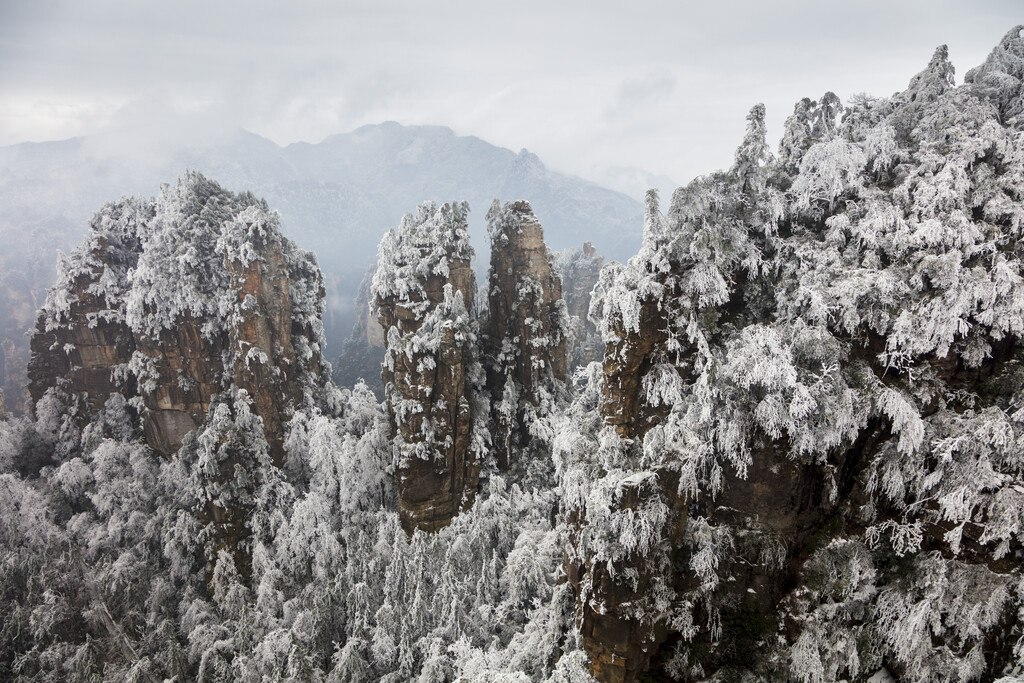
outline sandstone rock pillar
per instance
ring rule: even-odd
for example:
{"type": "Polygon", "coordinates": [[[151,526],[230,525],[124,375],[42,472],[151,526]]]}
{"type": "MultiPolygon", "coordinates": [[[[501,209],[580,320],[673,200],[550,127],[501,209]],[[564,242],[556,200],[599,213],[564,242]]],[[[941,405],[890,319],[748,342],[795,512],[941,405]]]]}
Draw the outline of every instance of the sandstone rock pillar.
{"type": "Polygon", "coordinates": [[[385,333],[386,354],[382,373],[390,419],[395,436],[396,474],[401,522],[407,534],[416,529],[434,531],[448,524],[455,515],[472,503],[477,489],[480,468],[479,455],[470,447],[473,424],[472,374],[478,371],[474,352],[475,328],[471,315],[475,283],[470,264],[472,254],[466,224],[466,203],[446,204],[440,207],[430,203],[420,206],[416,215],[407,215],[398,230],[387,234],[381,244],[378,269],[374,279],[373,290],[380,323],[385,333]]]}

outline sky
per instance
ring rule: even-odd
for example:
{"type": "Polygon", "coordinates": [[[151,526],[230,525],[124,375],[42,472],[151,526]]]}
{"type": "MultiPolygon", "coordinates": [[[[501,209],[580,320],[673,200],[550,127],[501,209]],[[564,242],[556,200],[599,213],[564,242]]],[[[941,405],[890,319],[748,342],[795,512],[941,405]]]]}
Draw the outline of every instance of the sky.
{"type": "Polygon", "coordinates": [[[527,147],[552,168],[624,189],[637,181],[637,168],[679,183],[730,164],[752,104],[764,102],[773,144],[796,100],[834,90],[843,100],[858,92],[884,97],[904,88],[940,44],[947,44],[960,81],[1024,16],[1021,0],[855,0],[686,2],[679,0],[519,0],[497,3],[481,0],[244,0],[0,0],[0,145],[67,138],[135,125],[161,125],[184,135],[210,136],[238,125],[282,144],[316,141],[370,123],[437,124],[517,151],[527,147]]]}

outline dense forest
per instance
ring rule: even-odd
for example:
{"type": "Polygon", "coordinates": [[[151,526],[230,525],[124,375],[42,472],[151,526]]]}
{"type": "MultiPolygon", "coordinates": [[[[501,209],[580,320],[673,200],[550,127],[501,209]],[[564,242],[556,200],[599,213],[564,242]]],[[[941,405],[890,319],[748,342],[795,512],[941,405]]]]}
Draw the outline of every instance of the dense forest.
{"type": "Polygon", "coordinates": [[[670,681],[1011,681],[1024,671],[1024,27],[1015,27],[958,86],[943,46],[904,91],[887,98],[824,96],[797,102],[776,151],[767,143],[764,106],[752,107],[732,166],[676,189],[664,213],[657,192],[648,192],[642,247],[627,263],[604,263],[590,251],[553,254],[529,201],[494,202],[486,212],[491,266],[478,284],[465,202],[423,203],[383,237],[363,296],[381,335],[382,401],[363,383],[338,387],[324,353],[324,284],[315,257],[284,236],[280,216],[250,192],[235,193],[194,171],[149,197],[114,200],[95,213],[86,242],[62,260],[37,322],[28,374],[34,414],[0,420],[0,679],[16,681],[670,681]],[[580,281],[590,277],[588,313],[581,313],[580,281]]]}

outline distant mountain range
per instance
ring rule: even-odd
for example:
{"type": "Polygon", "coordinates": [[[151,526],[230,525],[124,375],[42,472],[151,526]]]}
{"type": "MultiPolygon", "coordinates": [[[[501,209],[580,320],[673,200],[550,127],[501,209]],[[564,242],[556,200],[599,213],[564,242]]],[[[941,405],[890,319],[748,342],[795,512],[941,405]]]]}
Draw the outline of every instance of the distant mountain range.
{"type": "Polygon", "coordinates": [[[12,382],[22,360],[25,334],[55,270],[56,250],[69,251],[84,238],[89,217],[106,201],[133,194],[153,196],[163,182],[172,182],[186,169],[196,169],[233,191],[251,190],[281,213],[284,232],[304,248],[316,252],[327,282],[329,312],[325,321],[333,355],[352,326],[354,296],[366,268],[374,262],[380,236],[423,201],[467,200],[471,205],[470,231],[477,254],[476,270],[486,272],[488,255],[484,217],[492,200],[528,199],[543,224],[548,245],[556,251],[591,241],[607,259],[625,260],[639,249],[642,231],[642,196],[632,197],[548,169],[537,156],[524,149],[518,153],[438,126],[404,126],[389,121],[328,138],[318,144],[296,143],[285,147],[239,128],[222,135],[202,134],[179,144],[157,129],[131,129],[55,142],[26,143],[0,148],[0,238],[7,249],[0,257],[0,340],[9,339],[6,363],[0,361],[0,386],[12,382]]]}

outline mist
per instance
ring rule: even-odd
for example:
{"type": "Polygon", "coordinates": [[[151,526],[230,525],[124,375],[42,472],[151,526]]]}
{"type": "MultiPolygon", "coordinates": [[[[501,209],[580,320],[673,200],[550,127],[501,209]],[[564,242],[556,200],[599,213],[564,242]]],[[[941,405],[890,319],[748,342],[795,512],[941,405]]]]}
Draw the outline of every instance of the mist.
{"type": "MultiPolygon", "coordinates": [[[[0,144],[59,139],[127,127],[157,125],[186,140],[244,128],[279,143],[315,142],[369,123],[440,124],[514,150],[527,146],[555,169],[593,180],[616,183],[630,175],[608,169],[636,169],[680,183],[729,163],[743,130],[745,112],[758,101],[766,104],[770,140],[777,140],[795,101],[833,90],[844,100],[858,91],[885,97],[906,86],[906,74],[921,70],[938,44],[948,43],[959,75],[981,62],[993,44],[1019,19],[1019,6],[1008,1],[977,3],[872,2],[851,4],[730,2],[710,7],[646,1],[626,7],[616,2],[521,3],[503,16],[473,2],[307,2],[290,4],[286,12],[270,1],[211,5],[190,0],[168,5],[131,4],[94,0],[77,3],[12,1],[0,9],[0,144]]],[[[635,193],[636,182],[624,182],[613,189],[635,193]]]]}

